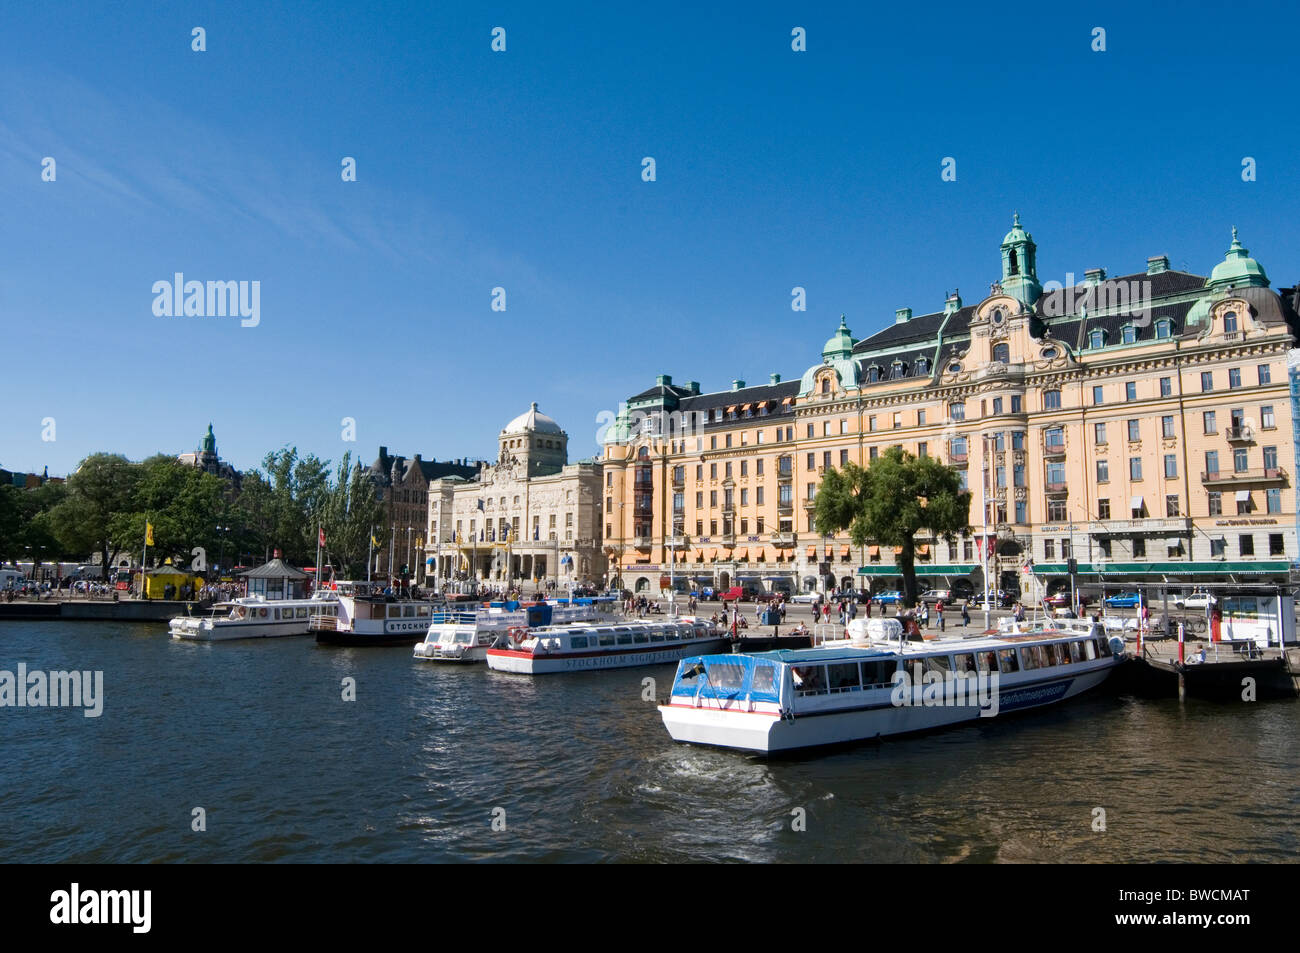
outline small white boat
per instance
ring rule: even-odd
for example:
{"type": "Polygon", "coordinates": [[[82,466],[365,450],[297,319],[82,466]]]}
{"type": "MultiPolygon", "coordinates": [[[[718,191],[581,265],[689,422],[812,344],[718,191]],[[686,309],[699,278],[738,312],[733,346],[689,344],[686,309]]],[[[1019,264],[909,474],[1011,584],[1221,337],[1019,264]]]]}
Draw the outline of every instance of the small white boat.
{"type": "Polygon", "coordinates": [[[435,611],[424,640],[413,648],[415,659],[438,662],[468,664],[486,662],[487,650],[514,630],[517,642],[522,639],[521,632],[531,627],[598,621],[606,616],[602,609],[592,602],[571,605],[549,602],[521,605],[514,603],[482,606],[478,609],[435,611]]]}
{"type": "Polygon", "coordinates": [[[601,624],[578,623],[565,626],[549,626],[521,631],[520,640],[486,650],[487,664],[494,670],[528,675],[653,665],[676,661],[693,654],[724,649],[730,643],[726,631],[706,620],[684,617],[675,620],[601,624]]]}
{"type": "Polygon", "coordinates": [[[169,621],[169,630],[172,638],[199,641],[224,641],[241,639],[307,635],[310,619],[316,615],[327,615],[337,612],[337,600],[334,592],[321,590],[308,599],[269,600],[257,595],[242,597],[233,601],[216,603],[207,616],[177,616],[169,621]]]}
{"type": "Polygon", "coordinates": [[[338,599],[334,611],[314,612],[309,621],[309,630],[319,644],[354,646],[386,646],[411,645],[421,641],[429,626],[432,613],[443,608],[427,601],[384,595],[381,583],[340,581],[335,584],[338,599]]]}
{"type": "Polygon", "coordinates": [[[1100,685],[1123,658],[1124,643],[1099,624],[1070,619],[1067,627],[960,638],[922,640],[916,632],[905,642],[902,624],[889,618],[849,625],[849,638],[809,649],[690,657],[680,663],[669,698],[658,709],[673,740],[768,754],[926,730],[1064,700],[1100,685]]]}

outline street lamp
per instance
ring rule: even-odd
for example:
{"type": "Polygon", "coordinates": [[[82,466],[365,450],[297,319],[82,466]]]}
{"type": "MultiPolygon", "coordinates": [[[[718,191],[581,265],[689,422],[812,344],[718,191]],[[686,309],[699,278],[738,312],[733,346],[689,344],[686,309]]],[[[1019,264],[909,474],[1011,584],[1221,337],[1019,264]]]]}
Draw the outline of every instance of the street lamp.
{"type": "Polygon", "coordinates": [[[220,576],[224,563],[224,552],[226,544],[231,527],[217,525],[216,530],[221,536],[221,554],[217,569],[218,578],[220,576]]]}

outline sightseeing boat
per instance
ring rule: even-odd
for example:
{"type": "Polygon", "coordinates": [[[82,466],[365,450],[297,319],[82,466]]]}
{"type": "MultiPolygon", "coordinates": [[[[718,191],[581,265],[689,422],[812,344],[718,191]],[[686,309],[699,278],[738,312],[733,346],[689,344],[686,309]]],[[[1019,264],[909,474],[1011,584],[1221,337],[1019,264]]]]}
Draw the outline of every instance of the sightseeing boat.
{"type": "Polygon", "coordinates": [[[533,627],[595,621],[604,617],[609,607],[599,605],[593,600],[584,600],[570,604],[551,602],[531,604],[507,603],[491,603],[476,609],[448,609],[434,612],[424,640],[414,647],[414,657],[419,660],[463,664],[486,662],[487,650],[512,631],[517,635],[514,641],[519,641],[521,631],[533,627]]]}
{"type": "Polygon", "coordinates": [[[658,709],[673,740],[768,754],[926,730],[1062,701],[1100,685],[1124,658],[1124,643],[1099,624],[1086,623],[1059,630],[1049,624],[1028,632],[923,640],[914,629],[908,634],[897,619],[854,620],[847,637],[812,649],[687,657],[679,665],[669,697],[658,709]]]}
{"type": "Polygon", "coordinates": [[[316,615],[327,616],[337,612],[337,594],[328,590],[319,590],[309,599],[268,599],[253,595],[215,604],[207,616],[177,616],[169,621],[171,638],[198,641],[222,641],[255,638],[308,635],[311,619],[316,615]]]}
{"type": "Polygon", "coordinates": [[[515,632],[515,638],[486,651],[487,665],[494,670],[529,675],[653,665],[676,661],[695,653],[723,650],[729,643],[727,631],[706,620],[684,617],[675,620],[600,624],[577,623],[563,626],[548,626],[515,632]]]}
{"type": "Polygon", "coordinates": [[[333,611],[313,613],[309,621],[309,629],[318,644],[350,646],[409,646],[421,641],[428,630],[433,613],[442,608],[427,601],[400,598],[384,594],[379,584],[341,581],[336,583],[337,605],[333,611]]]}

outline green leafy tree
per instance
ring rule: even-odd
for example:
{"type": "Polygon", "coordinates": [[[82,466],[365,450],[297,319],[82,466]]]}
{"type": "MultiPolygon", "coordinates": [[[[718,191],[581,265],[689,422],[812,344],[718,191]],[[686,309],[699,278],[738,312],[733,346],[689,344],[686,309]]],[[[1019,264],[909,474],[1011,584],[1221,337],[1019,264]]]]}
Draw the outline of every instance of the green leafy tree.
{"type": "Polygon", "coordinates": [[[49,511],[49,525],[65,552],[87,553],[99,552],[104,566],[112,566],[120,552],[142,542],[143,535],[133,539],[124,534],[120,519],[123,514],[132,512],[132,499],[141,474],[140,466],[117,454],[99,453],[86,457],[66,482],[66,497],[49,511]]]}
{"type": "Polygon", "coordinates": [[[265,517],[268,527],[268,542],[271,547],[280,549],[286,559],[299,565],[308,565],[314,561],[317,541],[317,526],[321,524],[330,490],[328,463],[312,455],[299,459],[296,447],[282,449],[269,453],[264,461],[265,478],[270,490],[269,497],[265,502],[265,517]]]}
{"type": "Polygon", "coordinates": [[[865,469],[850,462],[838,470],[829,470],[823,478],[816,497],[815,524],[818,533],[826,536],[848,529],[854,546],[863,546],[869,542],[898,548],[897,566],[904,581],[904,603],[908,606],[916,605],[915,535],[923,529],[952,542],[957,534],[967,531],[971,494],[961,489],[959,471],[931,457],[916,457],[895,446],[887,449],[865,469]]]}
{"type": "Polygon", "coordinates": [[[383,522],[383,508],[376,496],[367,472],[358,465],[352,465],[350,453],[346,453],[335,475],[334,484],[328,495],[322,516],[331,560],[345,576],[355,578],[364,577],[372,531],[381,542],[387,542],[383,522]]]}

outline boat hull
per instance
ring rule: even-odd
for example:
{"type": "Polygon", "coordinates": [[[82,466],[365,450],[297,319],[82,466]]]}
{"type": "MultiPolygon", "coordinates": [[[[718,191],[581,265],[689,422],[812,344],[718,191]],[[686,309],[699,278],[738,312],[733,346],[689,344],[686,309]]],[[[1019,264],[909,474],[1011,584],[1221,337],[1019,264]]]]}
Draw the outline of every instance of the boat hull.
{"type": "Polygon", "coordinates": [[[534,675],[648,666],[673,663],[687,657],[713,651],[725,651],[730,639],[721,638],[665,644],[661,647],[635,646],[624,651],[551,654],[535,654],[525,651],[502,649],[490,649],[487,654],[487,663],[491,669],[510,673],[534,675]]]}
{"type": "MultiPolygon", "coordinates": [[[[982,717],[978,706],[941,706],[893,705],[887,691],[871,693],[876,696],[857,708],[810,712],[783,718],[774,706],[749,712],[695,706],[678,702],[658,706],[665,726],[675,741],[768,754],[866,741],[878,738],[939,729],[982,717]]],[[[1097,687],[1112,673],[1113,665],[1008,687],[1000,691],[998,714],[1050,705],[1097,687]]]]}
{"type": "Polygon", "coordinates": [[[172,623],[169,627],[172,638],[180,640],[195,641],[229,641],[249,639],[300,636],[308,635],[308,620],[294,620],[264,623],[260,622],[242,624],[236,623],[226,624],[189,626],[172,623]]]}

